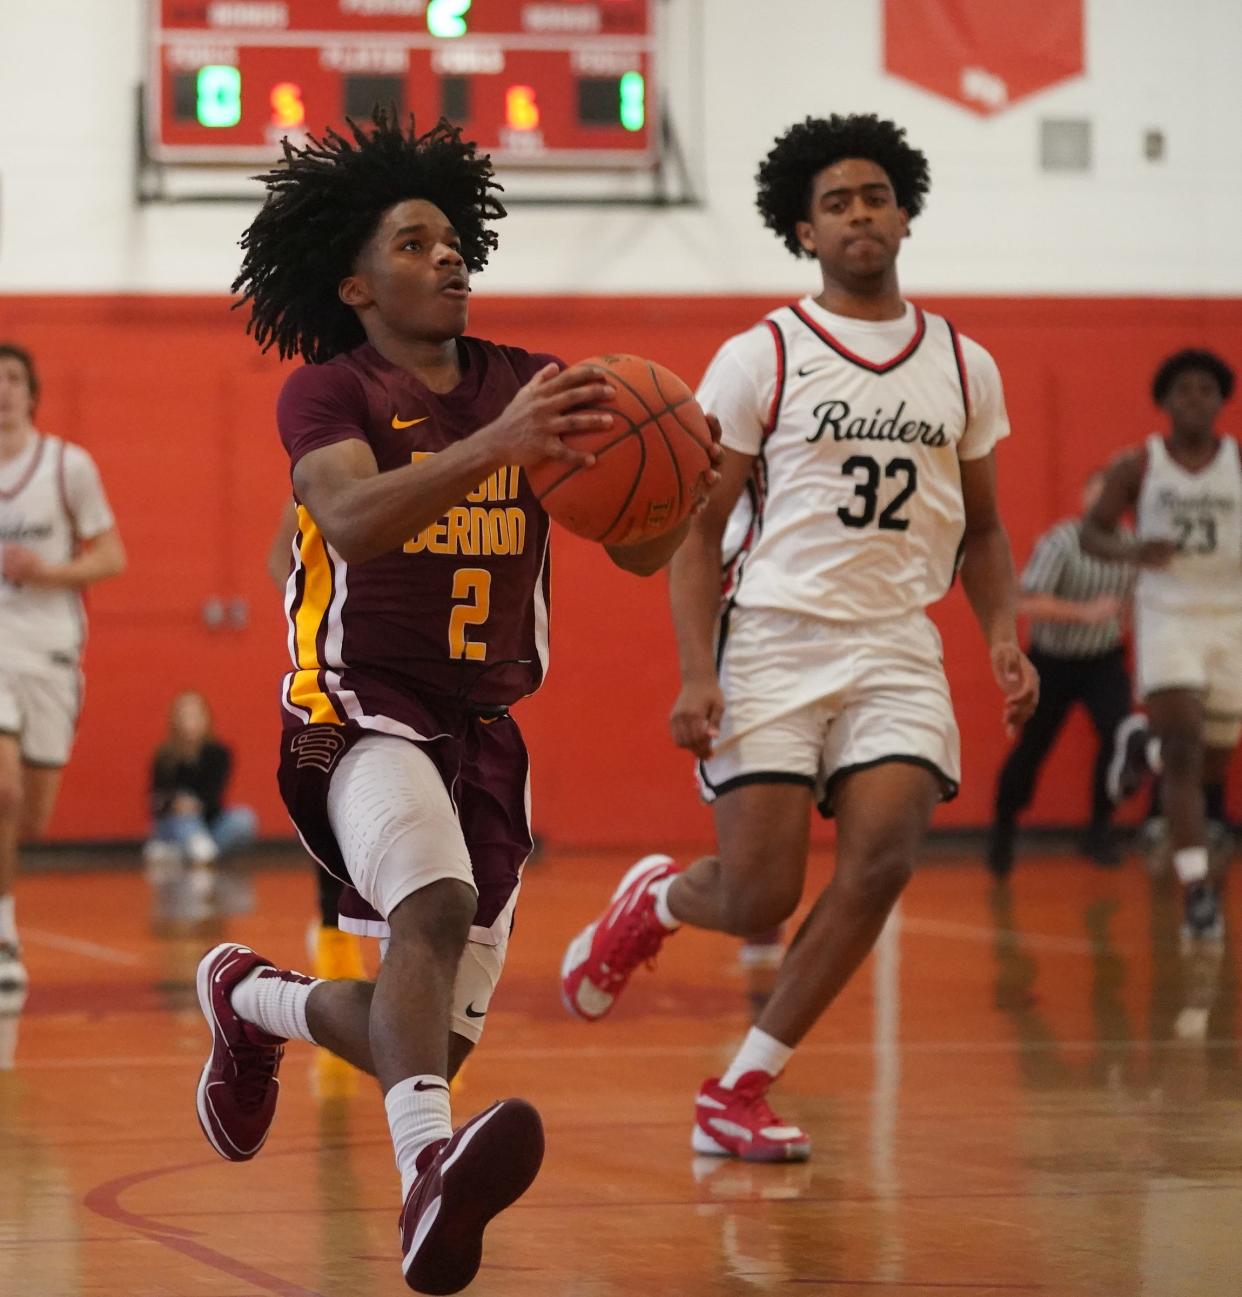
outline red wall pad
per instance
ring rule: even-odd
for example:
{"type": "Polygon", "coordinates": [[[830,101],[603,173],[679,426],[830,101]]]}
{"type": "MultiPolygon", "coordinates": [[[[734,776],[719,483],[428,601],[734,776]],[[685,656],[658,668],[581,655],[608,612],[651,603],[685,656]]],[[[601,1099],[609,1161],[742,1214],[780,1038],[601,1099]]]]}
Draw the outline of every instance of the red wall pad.
{"type": "MultiPolygon", "coordinates": [[[[223,298],[131,297],[0,297],[0,334],[34,350],[44,382],[38,425],[86,445],[100,464],[130,555],[130,570],[92,595],[85,717],[52,832],[59,839],[127,838],[144,833],[146,765],[163,729],[168,701],[181,687],[202,687],[215,707],[219,731],[237,750],[236,796],[257,806],[267,836],[290,832],[274,783],[279,677],[287,664],[279,600],[264,572],[264,559],[288,485],[287,466],[274,429],[274,402],[285,368],[257,351],[223,298]]],[[[664,721],[676,691],[675,661],[663,579],[642,582],[615,569],[589,544],[558,531],[554,543],[552,668],[543,692],[517,709],[532,748],[537,825],[548,842],[589,846],[649,846],[705,839],[711,820],[697,802],[690,763],[668,740],[664,721]]],[[[1039,531],[1075,508],[1086,472],[1159,425],[1147,395],[1154,366],[1173,349],[1200,344],[1242,363],[1242,300],[920,298],[993,352],[1004,376],[1014,434],[998,451],[1002,502],[1019,565],[1039,531]]],[[[722,339],[756,321],[777,298],[487,298],[485,288],[474,305],[474,332],[576,359],[609,350],[647,354],[694,383],[722,339]]],[[[984,652],[959,590],[936,609],[963,734],[964,778],[961,797],[938,814],[939,825],[978,825],[988,819],[993,779],[1007,746],[984,652]]],[[[1085,814],[1091,743],[1086,725],[1074,722],[1047,768],[1028,822],[1064,823],[1085,814]]],[[[1225,430],[1242,431],[1235,407],[1226,407],[1225,430]]]]}

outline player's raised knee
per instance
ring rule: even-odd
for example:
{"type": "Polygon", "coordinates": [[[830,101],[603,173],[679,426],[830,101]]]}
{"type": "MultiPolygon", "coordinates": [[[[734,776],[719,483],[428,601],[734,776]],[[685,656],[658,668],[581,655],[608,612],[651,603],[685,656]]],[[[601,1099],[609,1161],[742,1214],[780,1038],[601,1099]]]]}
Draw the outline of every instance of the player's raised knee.
{"type": "Polygon", "coordinates": [[[741,937],[777,927],[792,915],[800,898],[800,888],[770,880],[759,880],[731,890],[725,902],[724,915],[727,933],[741,937]]]}

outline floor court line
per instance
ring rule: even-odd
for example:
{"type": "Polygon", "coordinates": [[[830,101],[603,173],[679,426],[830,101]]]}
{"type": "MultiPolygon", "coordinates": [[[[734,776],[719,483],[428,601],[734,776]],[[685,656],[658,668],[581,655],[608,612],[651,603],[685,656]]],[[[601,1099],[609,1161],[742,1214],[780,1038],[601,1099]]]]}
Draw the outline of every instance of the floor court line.
{"type": "MultiPolygon", "coordinates": [[[[1127,1040],[1071,1040],[1014,1042],[1007,1040],[901,1042],[902,1053],[918,1056],[955,1055],[1010,1055],[1017,1049],[1030,1054],[1148,1051],[1167,1053],[1235,1050],[1240,1042],[1232,1037],[1197,1040],[1135,1038],[1127,1040]]],[[[524,1061],[556,1061],[621,1058],[640,1059],[697,1058],[716,1056],[722,1045],[712,1043],[695,1046],[560,1048],[505,1049],[505,1058],[524,1061]]],[[[166,1056],[125,1056],[22,1060],[21,1071],[189,1066],[194,1057],[186,1054],[166,1056]]],[[[809,1058],[856,1057],[870,1056],[875,1051],[871,1043],[810,1044],[799,1047],[798,1056],[809,1058]]]]}
{"type": "MultiPolygon", "coordinates": [[[[1190,1181],[1144,1189],[1086,1187],[1079,1189],[948,1191],[905,1191],[894,1193],[848,1193],[798,1194],[794,1199],[776,1200],[748,1193],[735,1196],[719,1195],[654,1199],[628,1198],[594,1202],[575,1200],[522,1200],[507,1210],[514,1212],[579,1212],[662,1211],[681,1208],[696,1210],[706,1205],[758,1206],[793,1205],[800,1207],[865,1206],[880,1203],[899,1203],[916,1210],[920,1204],[1039,1201],[1052,1202],[1102,1198],[1119,1200],[1156,1195],[1170,1199],[1206,1193],[1233,1193],[1242,1187],[1242,1181],[1225,1181],[1215,1177],[1211,1180],[1190,1181]]],[[[254,1210],[209,1208],[168,1211],[167,1218],[190,1216],[203,1221],[249,1216],[254,1210]]],[[[388,1204],[332,1208],[331,1216],[390,1215],[393,1208],[388,1204]]],[[[276,1217],[312,1217],[322,1213],[323,1208],[264,1208],[264,1214],[276,1217]]],[[[1014,1222],[1005,1222],[1006,1226],[1015,1229],[1014,1222]]],[[[193,1231],[194,1236],[201,1236],[203,1231],[193,1231]]]]}
{"type": "Polygon", "coordinates": [[[149,961],[143,956],[111,947],[92,941],[28,926],[22,924],[21,935],[24,944],[39,945],[67,953],[80,955],[103,962],[126,967],[146,967],[149,961]]]}
{"type": "MultiPolygon", "coordinates": [[[[935,919],[903,917],[902,925],[906,934],[942,937],[991,946],[996,943],[998,936],[996,928],[935,919]]],[[[1084,938],[1058,936],[1025,930],[1014,934],[1014,939],[1020,947],[1026,950],[1089,955],[1096,952],[1098,945],[1084,938]]],[[[1116,954],[1129,953],[1125,946],[1119,945],[1112,948],[1116,954]]]]}
{"type": "Polygon", "coordinates": [[[214,1163],[197,1161],[141,1171],[100,1184],[88,1191],[83,1200],[85,1206],[99,1216],[199,1263],[271,1293],[276,1297],[325,1297],[322,1293],[283,1279],[197,1241],[194,1236],[201,1236],[201,1231],[192,1231],[132,1212],[120,1205],[120,1195],[130,1188],[168,1175],[211,1167],[214,1163]]]}

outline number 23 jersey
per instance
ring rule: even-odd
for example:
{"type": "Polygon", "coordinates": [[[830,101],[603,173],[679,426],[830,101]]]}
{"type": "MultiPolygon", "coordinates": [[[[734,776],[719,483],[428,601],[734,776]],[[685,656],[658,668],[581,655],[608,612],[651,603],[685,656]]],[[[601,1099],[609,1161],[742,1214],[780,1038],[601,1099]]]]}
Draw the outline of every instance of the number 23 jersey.
{"type": "Polygon", "coordinates": [[[1177,611],[1242,611],[1242,464],[1237,440],[1228,436],[1220,438],[1217,452],[1211,461],[1195,473],[1183,467],[1170,456],[1163,437],[1154,433],[1146,441],[1146,462],[1136,508],[1136,530],[1140,539],[1165,539],[1174,541],[1178,551],[1167,568],[1140,568],[1136,585],[1136,601],[1147,607],[1177,611]]]}
{"type": "Polygon", "coordinates": [[[943,596],[951,584],[965,524],[959,461],[986,457],[1009,430],[1000,376],[992,356],[945,320],[908,303],[901,319],[873,322],[830,314],[808,297],[772,312],[751,329],[728,340],[713,359],[696,395],[702,407],[721,419],[724,447],[755,457],[752,475],[729,520],[724,547],[723,596],[739,606],[775,608],[833,620],[853,621],[890,617],[925,607],[943,596]]]}

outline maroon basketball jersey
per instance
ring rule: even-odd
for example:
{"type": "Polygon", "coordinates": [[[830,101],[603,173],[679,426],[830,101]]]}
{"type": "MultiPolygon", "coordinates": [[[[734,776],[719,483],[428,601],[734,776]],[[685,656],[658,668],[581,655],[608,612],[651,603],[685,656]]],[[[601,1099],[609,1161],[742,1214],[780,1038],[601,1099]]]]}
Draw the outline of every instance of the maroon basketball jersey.
{"type": "MultiPolygon", "coordinates": [[[[361,563],[346,563],[299,501],[295,562],[286,597],[292,670],[283,683],[287,725],[358,723],[418,738],[432,738],[439,731],[421,702],[430,704],[507,705],[539,688],[548,657],[548,518],[518,466],[500,468],[436,522],[398,549],[361,563]],[[400,724],[365,724],[377,715],[400,724]]],[[[288,377],[277,403],[279,431],[293,465],[309,451],[347,439],[366,440],[382,473],[435,454],[490,423],[550,358],[464,336],[459,341],[461,380],[450,393],[436,394],[367,344],[319,366],[306,366],[288,377]]]]}

